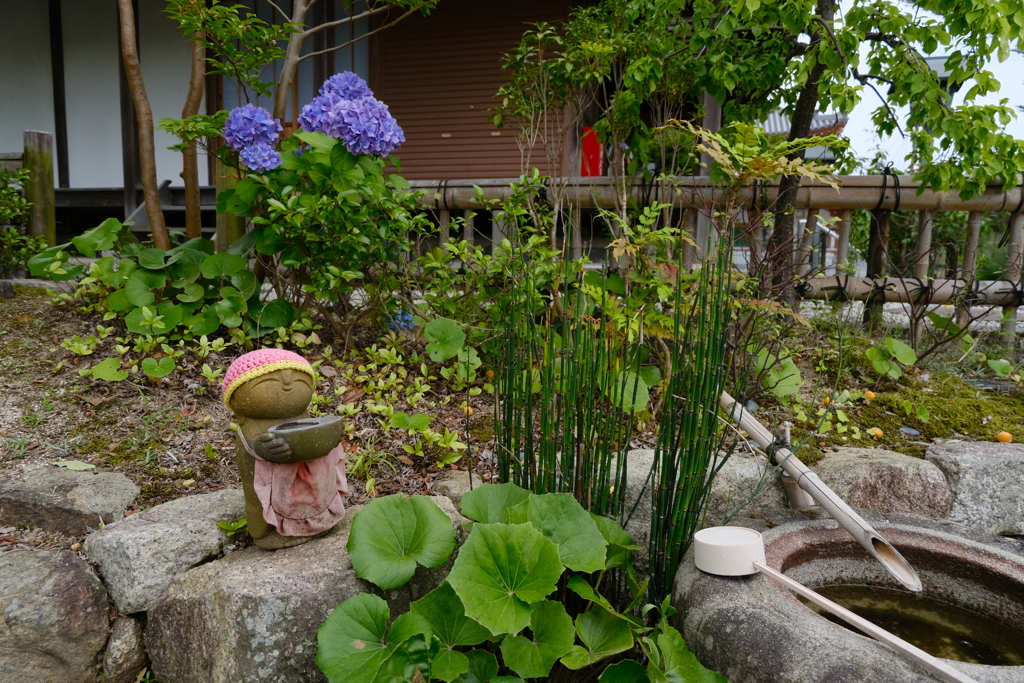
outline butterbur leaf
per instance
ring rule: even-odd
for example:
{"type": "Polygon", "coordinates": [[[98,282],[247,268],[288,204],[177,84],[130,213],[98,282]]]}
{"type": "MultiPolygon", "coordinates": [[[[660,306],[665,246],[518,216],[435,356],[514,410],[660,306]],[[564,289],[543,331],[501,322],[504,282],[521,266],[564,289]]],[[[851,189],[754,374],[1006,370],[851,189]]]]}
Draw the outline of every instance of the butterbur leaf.
{"type": "Polygon", "coordinates": [[[490,683],[527,683],[520,678],[512,676],[499,676],[491,679],[490,683]]]}
{"type": "Polygon", "coordinates": [[[568,578],[567,587],[578,595],[586,600],[593,602],[609,610],[613,610],[612,606],[608,600],[594,589],[584,578],[575,575],[568,578]]]}
{"type": "Polygon", "coordinates": [[[429,622],[435,636],[441,645],[440,653],[433,660],[432,675],[444,681],[452,681],[469,670],[469,662],[466,655],[454,649],[458,646],[471,646],[480,644],[490,637],[490,631],[466,616],[464,606],[452,587],[446,582],[423,598],[411,604],[411,612],[422,616],[429,622]]]}
{"type": "Polygon", "coordinates": [[[887,351],[900,363],[907,366],[913,365],[917,360],[916,354],[910,346],[899,340],[889,337],[885,340],[887,351]]]}
{"type": "Polygon", "coordinates": [[[122,381],[128,377],[129,372],[120,370],[121,362],[119,358],[109,358],[102,361],[91,368],[91,376],[96,379],[114,382],[122,381]]]}
{"type": "Polygon", "coordinates": [[[427,323],[424,328],[424,336],[431,342],[426,345],[426,350],[431,360],[438,363],[443,362],[455,356],[462,348],[465,341],[465,334],[454,320],[443,318],[437,318],[427,323]]]}
{"type": "Polygon", "coordinates": [[[203,298],[205,294],[205,289],[200,285],[196,283],[188,283],[183,287],[182,292],[177,295],[177,299],[182,302],[188,303],[197,301],[203,298]]]}
{"type": "Polygon", "coordinates": [[[627,532],[615,521],[606,517],[589,513],[607,543],[605,563],[607,568],[622,566],[628,558],[630,552],[642,549],[641,546],[635,545],[627,532]]]}
{"type": "Polygon", "coordinates": [[[659,655],[657,663],[652,659],[647,668],[648,678],[654,683],[728,683],[727,679],[702,665],[687,648],[684,640],[676,629],[669,627],[664,632],[651,636],[651,640],[656,646],[659,655]]]}
{"type": "Polygon", "coordinates": [[[466,516],[478,522],[489,524],[509,523],[509,509],[523,502],[533,494],[512,483],[504,484],[483,484],[465,494],[462,499],[460,506],[461,512],[466,516]]]}
{"type": "Polygon", "coordinates": [[[222,252],[208,257],[203,261],[200,267],[200,271],[203,276],[207,278],[229,277],[245,269],[246,269],[246,261],[239,256],[226,252],[222,252]]]}
{"type": "Polygon", "coordinates": [[[572,649],[575,636],[571,620],[561,603],[545,600],[531,605],[532,613],[530,623],[532,638],[521,636],[506,636],[500,645],[503,659],[507,666],[524,678],[546,677],[557,660],[572,649]]]}
{"type": "Polygon", "coordinates": [[[492,634],[517,633],[530,623],[530,604],[541,601],[554,590],[557,581],[564,569],[558,559],[558,548],[530,525],[476,524],[467,541],[460,550],[448,580],[464,604],[467,615],[489,629],[492,634]]]}
{"type": "Polygon", "coordinates": [[[417,563],[431,568],[440,566],[446,561],[455,547],[455,537],[451,522],[431,499],[419,496],[407,497],[397,494],[375,499],[355,517],[347,546],[356,576],[369,581],[384,589],[392,589],[403,585],[413,576],[417,563]]]}
{"type": "Polygon", "coordinates": [[[600,683],[649,683],[649,679],[643,666],[637,662],[632,660],[626,660],[608,666],[598,679],[600,683]]]}
{"type": "Polygon", "coordinates": [[[363,593],[340,603],[318,631],[318,646],[316,662],[331,683],[372,683],[382,662],[389,654],[385,644],[385,630],[390,611],[384,599],[367,593],[363,593]]]}
{"type": "Polygon", "coordinates": [[[591,609],[576,618],[576,632],[586,647],[573,646],[572,651],[561,660],[569,669],[579,669],[613,655],[630,649],[634,642],[629,624],[614,613],[596,605],[591,609]]]}
{"type": "Polygon", "coordinates": [[[571,494],[552,494],[534,495],[527,500],[527,520],[547,538],[558,546],[559,558],[562,564],[572,570],[582,572],[590,572],[599,571],[605,568],[606,550],[606,543],[595,522],[571,494]]]}
{"type": "Polygon", "coordinates": [[[497,675],[498,669],[497,661],[493,654],[484,650],[477,649],[466,652],[465,656],[468,661],[468,671],[455,679],[454,683],[488,683],[497,675]]]}
{"type": "Polygon", "coordinates": [[[608,396],[613,405],[627,412],[633,412],[644,409],[647,405],[649,400],[649,390],[647,384],[641,379],[639,374],[629,371],[624,371],[617,375],[608,392],[608,396]]]}
{"type": "Polygon", "coordinates": [[[282,299],[275,299],[267,304],[253,317],[260,326],[266,328],[271,328],[286,327],[293,322],[295,315],[294,307],[286,300],[282,299]]]}
{"type": "Polygon", "coordinates": [[[108,218],[97,227],[87,230],[79,236],[72,238],[71,242],[80,253],[87,257],[92,258],[96,256],[97,252],[108,250],[113,247],[122,228],[122,223],[114,218],[108,218]]]}

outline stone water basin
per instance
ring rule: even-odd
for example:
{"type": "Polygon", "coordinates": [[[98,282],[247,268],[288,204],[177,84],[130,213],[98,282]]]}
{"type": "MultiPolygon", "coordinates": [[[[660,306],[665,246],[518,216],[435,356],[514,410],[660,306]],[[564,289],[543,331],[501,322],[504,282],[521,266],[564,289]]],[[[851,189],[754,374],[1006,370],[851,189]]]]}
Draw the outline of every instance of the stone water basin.
{"type": "MultiPolygon", "coordinates": [[[[918,571],[924,587],[921,599],[901,588],[876,561],[831,520],[787,523],[764,532],[767,564],[814,590],[820,590],[855,611],[868,609],[863,615],[886,628],[893,627],[893,601],[899,605],[901,627],[906,626],[906,614],[916,615],[924,622],[899,635],[923,648],[938,647],[936,654],[970,660],[949,663],[981,683],[1024,682],[1024,609],[1024,557],[1002,548],[917,525],[872,523],[918,571]]],[[[675,619],[691,650],[706,665],[734,681],[748,683],[864,683],[874,681],[920,682],[937,680],[932,674],[880,643],[822,617],[792,594],[761,575],[733,578],[710,576],[694,568],[691,552],[684,560],[676,577],[674,589],[675,619]]]]}

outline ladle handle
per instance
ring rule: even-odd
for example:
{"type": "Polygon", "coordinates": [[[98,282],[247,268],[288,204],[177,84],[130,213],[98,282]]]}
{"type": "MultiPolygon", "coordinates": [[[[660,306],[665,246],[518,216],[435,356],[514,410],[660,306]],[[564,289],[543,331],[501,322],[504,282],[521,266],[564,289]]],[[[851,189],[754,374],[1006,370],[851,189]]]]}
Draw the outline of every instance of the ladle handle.
{"type": "Polygon", "coordinates": [[[946,663],[826,598],[779,572],[758,561],[752,562],[756,569],[800,595],[847,622],[866,634],[915,660],[944,681],[955,683],[978,683],[974,679],[953,668],[946,663]]]}

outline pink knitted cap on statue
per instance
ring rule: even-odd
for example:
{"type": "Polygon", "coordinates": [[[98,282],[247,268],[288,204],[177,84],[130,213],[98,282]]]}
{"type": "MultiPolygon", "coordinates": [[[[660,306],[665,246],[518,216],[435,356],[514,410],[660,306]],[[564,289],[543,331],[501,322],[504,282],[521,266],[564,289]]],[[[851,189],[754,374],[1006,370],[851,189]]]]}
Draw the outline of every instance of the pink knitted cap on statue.
{"type": "Polygon", "coordinates": [[[235,390],[248,381],[257,377],[282,369],[294,369],[308,374],[315,379],[315,374],[309,362],[294,352],[273,348],[267,348],[249,352],[239,357],[230,366],[222,383],[223,399],[226,405],[235,390]]]}

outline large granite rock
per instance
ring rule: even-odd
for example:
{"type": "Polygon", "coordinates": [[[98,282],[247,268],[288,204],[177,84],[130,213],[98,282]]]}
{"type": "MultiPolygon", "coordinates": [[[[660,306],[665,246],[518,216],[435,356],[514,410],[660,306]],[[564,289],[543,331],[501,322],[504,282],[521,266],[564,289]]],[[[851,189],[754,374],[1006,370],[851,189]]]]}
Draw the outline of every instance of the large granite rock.
{"type": "MultiPolygon", "coordinates": [[[[734,454],[727,461],[715,477],[709,497],[705,516],[700,527],[720,525],[725,517],[732,514],[741,506],[748,513],[755,510],[788,506],[788,500],[783,487],[777,475],[765,478],[767,460],[762,456],[746,454],[734,454]]],[[[651,487],[648,476],[654,461],[654,451],[649,449],[639,449],[628,452],[626,511],[632,510],[639,499],[636,510],[624,526],[636,544],[645,549],[637,552],[635,558],[639,569],[646,570],[652,510],[651,499],[651,487]]]]}
{"type": "Polygon", "coordinates": [[[102,584],[85,561],[70,551],[13,551],[0,555],[0,681],[7,683],[91,683],[95,678],[97,659],[108,637],[108,598],[102,584]]]}
{"type": "Polygon", "coordinates": [[[882,449],[860,448],[841,448],[836,452],[828,454],[812,468],[823,482],[851,507],[868,509],[883,513],[906,512],[941,518],[948,514],[954,497],[942,471],[931,462],[882,449]]]}
{"type": "Polygon", "coordinates": [[[138,487],[123,474],[110,472],[96,473],[73,471],[53,466],[25,471],[0,481],[0,525],[26,526],[74,536],[84,536],[89,528],[99,528],[101,522],[109,524],[122,519],[125,511],[139,493],[138,487]]]}
{"type": "MultiPolygon", "coordinates": [[[[440,584],[450,569],[450,563],[432,571],[419,567],[409,586],[384,592],[355,577],[346,549],[352,520],[361,508],[355,506],[333,530],[323,537],[295,547],[270,552],[254,547],[232,553],[223,559],[195,568],[173,582],[161,599],[149,611],[145,639],[155,676],[163,683],[257,683],[303,683],[327,680],[316,667],[317,631],[339,602],[361,593],[370,592],[380,595],[390,604],[392,616],[407,611],[411,595],[422,596],[440,584]]],[[[447,498],[435,496],[434,500],[453,521],[459,542],[466,536],[461,526],[465,521],[447,498]]]]}
{"type": "Polygon", "coordinates": [[[216,523],[220,521],[232,522],[245,517],[244,497],[240,490],[225,490],[213,493],[190,496],[159,505],[146,512],[133,515],[88,536],[85,543],[85,551],[89,558],[99,566],[114,602],[121,613],[128,614],[145,610],[161,595],[173,579],[216,554],[228,540],[224,531],[216,523]]]}
{"type": "Polygon", "coordinates": [[[103,664],[103,683],[135,683],[146,664],[142,627],[138,620],[132,617],[119,617],[114,622],[104,655],[103,664]]]}
{"type": "Polygon", "coordinates": [[[947,479],[955,497],[949,513],[949,519],[985,533],[1004,535],[1024,535],[1024,444],[1010,444],[983,442],[958,442],[930,446],[926,454],[926,459],[937,466],[947,479]]]}

